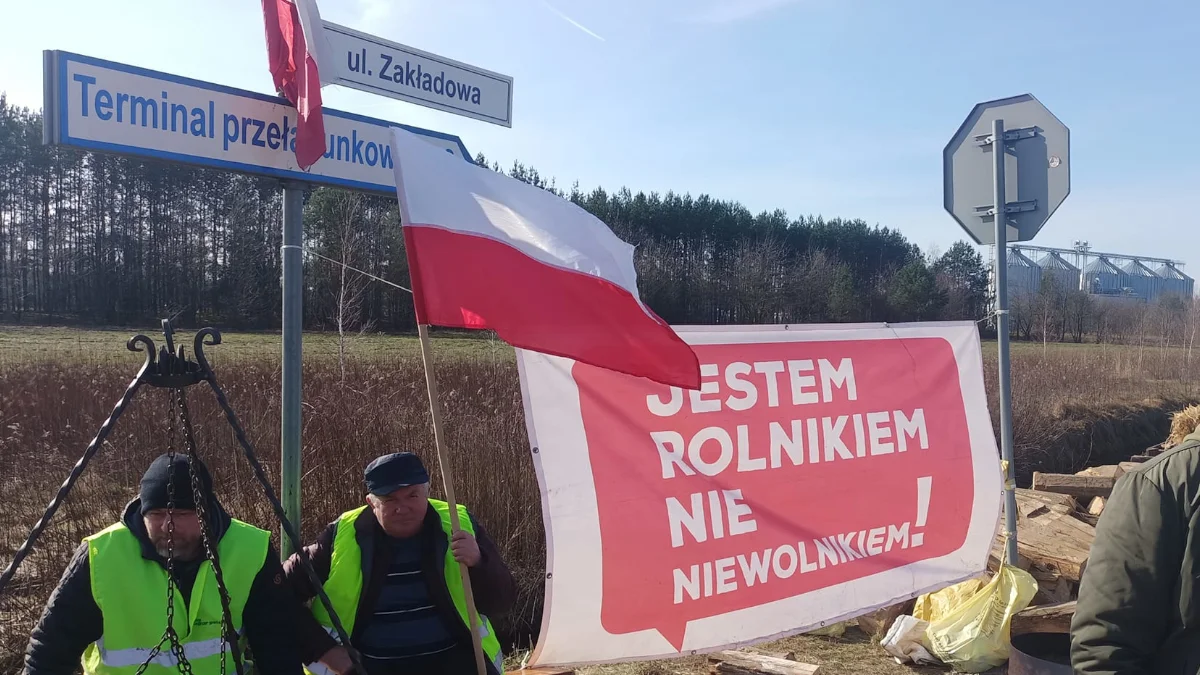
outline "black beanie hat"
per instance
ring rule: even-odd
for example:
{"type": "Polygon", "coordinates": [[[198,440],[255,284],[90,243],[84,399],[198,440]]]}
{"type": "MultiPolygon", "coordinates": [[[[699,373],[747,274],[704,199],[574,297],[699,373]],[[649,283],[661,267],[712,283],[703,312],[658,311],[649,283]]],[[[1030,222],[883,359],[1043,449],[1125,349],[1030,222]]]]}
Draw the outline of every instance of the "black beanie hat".
{"type": "MultiPolygon", "coordinates": [[[[140,511],[143,515],[154,509],[167,508],[169,495],[168,484],[169,477],[173,475],[174,481],[174,508],[182,510],[194,510],[196,506],[191,481],[187,454],[176,453],[173,458],[166,454],[161,455],[153,461],[141,479],[140,488],[140,511]]],[[[212,492],[212,482],[210,474],[204,464],[198,458],[193,461],[192,469],[197,475],[205,502],[210,501],[212,492]]]]}

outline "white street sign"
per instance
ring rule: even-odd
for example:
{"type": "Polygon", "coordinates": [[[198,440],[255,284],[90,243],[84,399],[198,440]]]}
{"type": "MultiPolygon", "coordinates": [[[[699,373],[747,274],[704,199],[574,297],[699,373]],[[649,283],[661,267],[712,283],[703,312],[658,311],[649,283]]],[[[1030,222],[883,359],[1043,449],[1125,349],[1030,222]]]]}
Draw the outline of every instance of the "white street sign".
{"type": "Polygon", "coordinates": [[[994,145],[991,139],[994,120],[1002,120],[1006,146],[1003,177],[1008,242],[1027,241],[1033,238],[1070,192],[1069,129],[1032,95],[1023,95],[981,103],[975,106],[944,150],[944,207],[978,244],[995,244],[994,197],[994,145]]]}
{"type": "Polygon", "coordinates": [[[162,159],[391,195],[396,194],[389,127],[398,126],[420,135],[446,151],[472,161],[459,137],[325,108],[323,114],[328,150],[307,172],[299,169],[294,152],[297,119],[295,109],[284,99],[61,51],[46,51],[45,56],[45,133],[47,142],[95,150],[162,159]]]}
{"type": "MultiPolygon", "coordinates": [[[[512,127],[512,106],[513,78],[452,60],[329,22],[323,22],[327,50],[322,54],[332,61],[332,79],[322,70],[322,80],[328,84],[336,84],[507,127],[512,127]]],[[[327,69],[330,64],[321,64],[327,69]]]]}

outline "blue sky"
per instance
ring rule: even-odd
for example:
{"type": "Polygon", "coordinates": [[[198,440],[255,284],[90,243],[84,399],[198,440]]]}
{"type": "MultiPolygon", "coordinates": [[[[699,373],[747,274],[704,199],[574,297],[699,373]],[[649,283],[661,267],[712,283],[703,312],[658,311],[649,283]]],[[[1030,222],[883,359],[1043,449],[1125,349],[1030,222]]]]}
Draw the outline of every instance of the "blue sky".
{"type": "MultiPolygon", "coordinates": [[[[686,192],[742,201],[753,212],[783,207],[788,213],[848,217],[898,228],[922,248],[945,248],[965,235],[942,208],[941,151],[975,102],[1030,92],[1072,129],[1072,194],[1032,244],[1061,247],[1086,238],[1098,250],[1174,258],[1200,264],[1195,198],[1200,197],[1200,137],[1194,117],[1200,110],[1200,3],[1183,0],[1133,4],[1108,0],[1011,1],[999,6],[956,0],[320,0],[324,19],[514,77],[514,127],[509,129],[339,87],[324,90],[326,106],[457,134],[472,153],[480,151],[507,167],[516,158],[567,185],[686,192]],[[1004,49],[989,46],[995,21],[1003,23],[1004,49]]],[[[258,0],[207,0],[203,3],[57,0],[52,3],[7,3],[0,49],[0,86],[16,104],[41,107],[40,50],[57,48],[267,93],[271,92],[258,0]]]]}

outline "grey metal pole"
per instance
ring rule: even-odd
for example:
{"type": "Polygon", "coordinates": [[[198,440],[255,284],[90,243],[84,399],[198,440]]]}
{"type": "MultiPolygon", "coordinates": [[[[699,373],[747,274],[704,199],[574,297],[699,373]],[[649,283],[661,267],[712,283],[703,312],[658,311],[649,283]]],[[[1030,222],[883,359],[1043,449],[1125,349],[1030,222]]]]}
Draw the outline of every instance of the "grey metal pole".
{"type": "MultiPolygon", "coordinates": [[[[302,211],[305,186],[299,183],[286,182],[283,187],[282,307],[281,477],[281,494],[284,513],[296,532],[300,532],[301,503],[300,498],[301,460],[301,400],[303,268],[302,259],[302,211]]],[[[293,553],[289,537],[281,536],[281,555],[285,558],[293,553]]]]}
{"type": "Polygon", "coordinates": [[[993,176],[996,252],[996,262],[997,324],[999,352],[998,357],[998,371],[1002,458],[1007,464],[1005,479],[1005,530],[1007,538],[1007,562],[1016,566],[1018,559],[1017,528],[1017,514],[1012,436],[1008,300],[1007,291],[1007,230],[1005,172],[1006,145],[1004,141],[1004,121],[996,118],[993,122],[992,147],[994,161],[993,176]]]}

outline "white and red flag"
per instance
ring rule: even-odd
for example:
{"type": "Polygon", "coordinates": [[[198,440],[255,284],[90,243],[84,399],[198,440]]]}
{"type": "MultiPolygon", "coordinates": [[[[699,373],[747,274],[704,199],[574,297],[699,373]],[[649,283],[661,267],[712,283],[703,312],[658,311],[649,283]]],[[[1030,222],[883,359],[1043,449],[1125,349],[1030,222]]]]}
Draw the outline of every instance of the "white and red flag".
{"type": "Polygon", "coordinates": [[[634,247],[619,239],[604,223],[578,206],[547,191],[461,159],[401,128],[392,128],[396,184],[419,324],[491,330],[516,347],[566,358],[662,383],[692,389],[699,388],[699,366],[694,350],[640,300],[633,261],[634,247]]]}
{"type": "Polygon", "coordinates": [[[262,0],[269,66],[277,91],[297,108],[298,118],[295,152],[299,167],[306,170],[326,153],[326,135],[323,126],[320,71],[319,65],[329,60],[321,58],[325,48],[322,23],[314,0],[262,0]]]}

